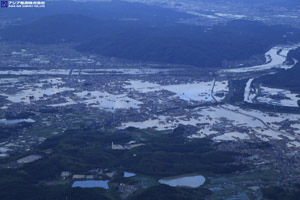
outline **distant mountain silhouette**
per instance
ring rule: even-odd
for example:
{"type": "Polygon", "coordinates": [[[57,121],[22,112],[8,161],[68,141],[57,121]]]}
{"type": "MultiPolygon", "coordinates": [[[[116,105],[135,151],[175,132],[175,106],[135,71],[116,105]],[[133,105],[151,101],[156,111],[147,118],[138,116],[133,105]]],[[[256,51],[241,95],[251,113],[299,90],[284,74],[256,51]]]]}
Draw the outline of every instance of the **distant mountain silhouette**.
{"type": "Polygon", "coordinates": [[[93,1],[78,2],[74,1],[61,0],[59,1],[46,1],[46,7],[42,9],[1,9],[0,14],[9,18],[18,18],[23,19],[20,23],[30,23],[44,17],[55,15],[68,14],[74,14],[83,15],[97,19],[106,20],[133,19],[137,19],[142,22],[146,21],[148,23],[156,24],[169,23],[173,23],[181,19],[186,19],[195,17],[192,15],[166,8],[155,6],[151,6],[140,3],[126,2],[118,0],[114,0],[109,2],[93,1]]]}

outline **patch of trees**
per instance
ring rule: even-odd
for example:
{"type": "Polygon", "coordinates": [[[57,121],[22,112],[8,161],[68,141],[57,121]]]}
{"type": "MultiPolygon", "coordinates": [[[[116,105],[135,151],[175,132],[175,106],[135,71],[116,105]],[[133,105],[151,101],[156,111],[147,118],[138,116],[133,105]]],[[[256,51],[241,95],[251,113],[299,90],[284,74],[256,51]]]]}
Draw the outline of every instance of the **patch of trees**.
{"type": "Polygon", "coordinates": [[[129,200],[154,200],[152,199],[159,200],[192,200],[190,199],[197,200],[201,200],[205,199],[205,197],[211,194],[211,191],[207,189],[201,188],[194,189],[184,188],[176,188],[165,185],[159,185],[152,187],[145,190],[129,198],[129,200]]]}
{"type": "Polygon", "coordinates": [[[11,113],[6,113],[5,117],[7,117],[5,118],[9,120],[18,119],[25,119],[35,116],[35,114],[31,112],[21,112],[23,113],[19,113],[15,115],[9,114],[11,113]]]}
{"type": "Polygon", "coordinates": [[[88,131],[69,130],[63,135],[53,137],[45,141],[39,148],[40,151],[52,149],[52,153],[37,161],[23,166],[23,170],[25,171],[37,180],[45,180],[54,178],[59,175],[61,171],[84,172],[94,168],[117,168],[121,167],[127,170],[139,173],[158,177],[175,175],[194,172],[203,173],[215,173],[219,174],[230,173],[247,169],[245,165],[233,165],[234,158],[237,154],[232,152],[218,151],[211,146],[211,141],[204,139],[196,139],[190,142],[185,141],[183,137],[174,137],[166,135],[153,136],[149,139],[141,141],[146,145],[136,148],[128,150],[111,150],[111,143],[120,144],[124,144],[136,139],[132,137],[135,133],[126,132],[116,133],[103,133],[88,131]]]}
{"type": "Polygon", "coordinates": [[[264,199],[269,200],[300,200],[300,186],[298,185],[299,186],[295,186],[295,188],[283,188],[278,186],[274,186],[266,188],[263,189],[263,195],[264,199]]]}

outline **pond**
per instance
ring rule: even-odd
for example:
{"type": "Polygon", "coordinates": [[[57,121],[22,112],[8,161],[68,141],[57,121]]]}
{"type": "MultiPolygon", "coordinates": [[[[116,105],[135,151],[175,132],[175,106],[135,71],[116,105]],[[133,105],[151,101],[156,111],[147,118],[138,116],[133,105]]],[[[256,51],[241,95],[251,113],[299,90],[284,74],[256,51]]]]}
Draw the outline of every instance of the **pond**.
{"type": "Polygon", "coordinates": [[[200,186],[204,184],[206,178],[200,175],[191,174],[189,175],[184,175],[173,177],[169,177],[161,179],[158,181],[162,184],[165,184],[174,187],[188,187],[195,188],[200,186]]]}
{"type": "Polygon", "coordinates": [[[75,181],[72,186],[73,187],[90,188],[102,188],[107,189],[109,188],[108,183],[108,181],[94,180],[89,180],[87,181],[75,181]]]}
{"type": "Polygon", "coordinates": [[[128,172],[124,172],[124,177],[127,178],[135,176],[136,174],[128,172]]]}

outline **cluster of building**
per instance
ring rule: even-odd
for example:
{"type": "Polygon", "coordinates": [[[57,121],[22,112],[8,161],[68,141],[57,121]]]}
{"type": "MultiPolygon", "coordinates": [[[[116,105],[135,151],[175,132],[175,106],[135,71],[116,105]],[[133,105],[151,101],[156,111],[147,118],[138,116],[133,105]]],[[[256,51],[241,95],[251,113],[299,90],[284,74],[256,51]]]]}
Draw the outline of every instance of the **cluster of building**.
{"type": "Polygon", "coordinates": [[[69,171],[62,171],[60,175],[61,179],[66,180],[66,179],[77,180],[93,180],[97,179],[97,180],[105,178],[112,178],[116,173],[115,171],[111,171],[107,169],[103,169],[97,168],[98,169],[94,169],[87,171],[89,172],[82,174],[84,173],[73,173],[69,171]]]}

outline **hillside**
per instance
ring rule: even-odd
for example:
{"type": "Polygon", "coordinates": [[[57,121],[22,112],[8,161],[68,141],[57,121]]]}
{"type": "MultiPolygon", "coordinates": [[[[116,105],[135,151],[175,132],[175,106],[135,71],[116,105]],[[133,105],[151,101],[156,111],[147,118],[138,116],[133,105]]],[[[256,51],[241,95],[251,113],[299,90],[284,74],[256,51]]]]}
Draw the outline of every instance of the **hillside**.
{"type": "Polygon", "coordinates": [[[103,20],[88,17],[83,15],[67,14],[46,17],[29,24],[9,27],[1,32],[3,39],[7,41],[14,41],[29,42],[37,44],[51,44],[71,42],[79,43],[77,50],[84,52],[93,53],[111,57],[115,57],[133,60],[138,60],[159,62],[166,63],[191,65],[201,67],[221,67],[223,61],[241,60],[245,60],[254,55],[263,54],[273,46],[276,45],[289,42],[294,43],[299,41],[300,31],[286,26],[270,26],[259,22],[239,20],[232,21],[226,24],[220,24],[210,28],[199,26],[192,26],[175,23],[168,24],[153,25],[153,23],[115,20],[111,19],[103,20]]]}
{"type": "Polygon", "coordinates": [[[262,54],[266,52],[271,46],[282,43],[298,41],[299,32],[290,28],[282,26],[268,26],[258,22],[244,21],[232,21],[225,25],[218,25],[209,30],[204,27],[180,25],[176,25],[169,27],[150,28],[148,27],[138,27],[135,29],[124,29],[119,32],[113,32],[105,37],[100,37],[95,40],[81,44],[77,49],[81,51],[95,53],[115,57],[136,60],[153,61],[176,64],[184,64],[202,67],[221,67],[223,60],[238,60],[247,59],[253,55],[262,54]],[[289,30],[296,33],[285,38],[283,37],[289,30]]]}

